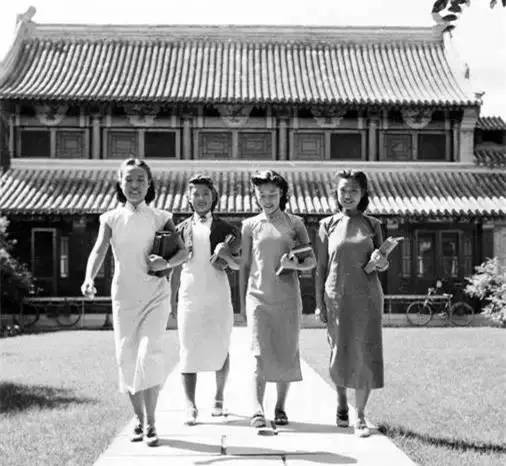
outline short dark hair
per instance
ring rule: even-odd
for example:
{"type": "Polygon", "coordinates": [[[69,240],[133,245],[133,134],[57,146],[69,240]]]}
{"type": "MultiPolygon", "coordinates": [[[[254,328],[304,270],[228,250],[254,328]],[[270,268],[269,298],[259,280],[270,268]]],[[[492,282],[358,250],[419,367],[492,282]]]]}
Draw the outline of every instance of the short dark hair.
{"type": "Polygon", "coordinates": [[[115,186],[116,190],[116,197],[119,202],[124,204],[127,200],[121,188],[121,183],[120,183],[123,171],[126,167],[131,166],[135,166],[144,169],[147,175],[149,184],[147,192],[145,198],[145,202],[148,204],[154,200],[156,196],[156,192],[152,175],[151,170],[147,163],[141,159],[135,158],[130,158],[123,161],[118,171],[118,179],[115,186]]]}
{"type": "Polygon", "coordinates": [[[338,208],[341,212],[342,208],[343,208],[338,199],[337,186],[339,182],[339,179],[350,179],[356,182],[360,187],[362,191],[362,197],[360,201],[357,206],[357,210],[363,212],[367,209],[369,202],[368,182],[367,177],[364,172],[360,171],[350,170],[343,170],[338,172],[337,172],[335,176],[336,180],[335,197],[338,208]]]}
{"type": "Polygon", "coordinates": [[[251,182],[252,188],[271,183],[280,188],[281,192],[280,203],[279,207],[283,211],[285,210],[288,199],[288,183],[285,178],[275,171],[271,170],[266,170],[264,171],[256,172],[251,178],[251,182]]]}
{"type": "MultiPolygon", "coordinates": [[[[218,193],[214,185],[212,178],[206,175],[197,173],[191,177],[188,181],[188,193],[192,187],[198,185],[205,185],[210,189],[212,193],[212,197],[211,212],[213,212],[218,202],[218,193]]],[[[191,210],[194,211],[194,208],[190,200],[188,200],[191,210]]]]}

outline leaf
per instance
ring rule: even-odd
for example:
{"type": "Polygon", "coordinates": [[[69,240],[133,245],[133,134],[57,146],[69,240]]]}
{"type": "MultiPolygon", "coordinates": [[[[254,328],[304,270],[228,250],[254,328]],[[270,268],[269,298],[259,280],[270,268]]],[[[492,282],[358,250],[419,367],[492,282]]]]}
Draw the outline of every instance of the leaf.
{"type": "Polygon", "coordinates": [[[449,2],[449,0],[436,0],[433,5],[432,13],[436,13],[445,9],[447,6],[449,2]]]}
{"type": "Polygon", "coordinates": [[[458,5],[456,4],[452,4],[452,5],[448,10],[455,13],[460,13],[462,12],[462,8],[458,5]]]}
{"type": "Polygon", "coordinates": [[[497,0],[490,0],[490,8],[494,8],[497,3],[497,0]]]}
{"type": "Polygon", "coordinates": [[[449,14],[444,16],[443,15],[442,19],[447,22],[454,21],[458,19],[459,18],[455,15],[453,14],[449,14]]]}
{"type": "Polygon", "coordinates": [[[453,30],[454,28],[455,30],[455,25],[450,25],[446,26],[443,30],[443,34],[445,32],[449,32],[453,30]]]}

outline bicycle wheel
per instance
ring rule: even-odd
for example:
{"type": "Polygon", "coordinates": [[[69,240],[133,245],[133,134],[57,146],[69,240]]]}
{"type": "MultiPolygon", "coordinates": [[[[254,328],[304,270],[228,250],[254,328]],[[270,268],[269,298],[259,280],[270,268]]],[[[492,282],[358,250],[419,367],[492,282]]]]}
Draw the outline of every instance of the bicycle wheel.
{"type": "Polygon", "coordinates": [[[40,314],[40,310],[39,306],[33,305],[29,305],[25,304],[22,311],[19,314],[19,325],[23,328],[28,328],[32,326],[39,320],[40,314]]]}
{"type": "Polygon", "coordinates": [[[451,306],[450,311],[450,319],[453,324],[459,326],[466,326],[470,324],[473,318],[474,313],[474,309],[468,304],[464,302],[457,302],[451,306]]]}
{"type": "Polygon", "coordinates": [[[61,309],[56,315],[56,320],[60,326],[65,327],[71,327],[75,325],[79,321],[81,317],[81,306],[78,304],[69,303],[61,309]]]}
{"type": "Polygon", "coordinates": [[[418,326],[423,326],[428,324],[431,319],[432,315],[432,310],[429,304],[421,301],[416,301],[409,305],[406,311],[407,320],[413,325],[418,326]]]}

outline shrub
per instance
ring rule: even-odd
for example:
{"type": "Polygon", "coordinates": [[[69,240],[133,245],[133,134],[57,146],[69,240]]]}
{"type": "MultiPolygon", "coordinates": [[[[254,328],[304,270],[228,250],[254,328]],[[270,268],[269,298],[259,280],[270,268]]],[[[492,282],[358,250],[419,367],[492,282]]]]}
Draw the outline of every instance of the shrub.
{"type": "Polygon", "coordinates": [[[466,277],[467,283],[465,291],[469,296],[478,298],[484,304],[482,308],[483,314],[492,320],[498,323],[502,326],[506,326],[506,268],[499,265],[498,259],[496,257],[488,259],[480,265],[475,267],[475,272],[472,276],[466,277]]]}
{"type": "Polygon", "coordinates": [[[30,293],[34,288],[33,277],[25,265],[19,262],[16,258],[12,256],[11,251],[16,241],[9,239],[7,231],[9,221],[4,217],[0,217],[0,270],[1,294],[2,304],[10,306],[18,304],[22,297],[30,293]]]}

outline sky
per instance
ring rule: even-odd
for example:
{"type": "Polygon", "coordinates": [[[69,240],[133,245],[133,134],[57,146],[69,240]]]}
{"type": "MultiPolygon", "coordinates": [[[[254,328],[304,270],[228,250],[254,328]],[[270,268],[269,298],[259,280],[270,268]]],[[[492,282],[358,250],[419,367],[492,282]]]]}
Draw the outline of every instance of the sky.
{"type": "MultiPolygon", "coordinates": [[[[3,0],[0,4],[0,61],[4,58],[15,36],[16,14],[25,12],[32,4],[37,10],[33,20],[38,23],[152,24],[254,24],[352,26],[430,26],[434,24],[431,14],[433,0],[136,0],[79,0],[3,0]]],[[[500,6],[501,2],[493,9],[489,9],[489,0],[471,0],[471,5],[464,10],[453,33],[456,48],[462,60],[470,66],[472,87],[477,92],[484,92],[481,116],[499,115],[506,119],[506,9],[500,6]]]]}

